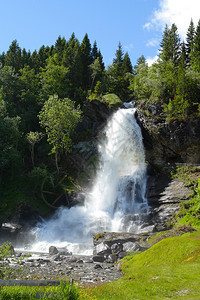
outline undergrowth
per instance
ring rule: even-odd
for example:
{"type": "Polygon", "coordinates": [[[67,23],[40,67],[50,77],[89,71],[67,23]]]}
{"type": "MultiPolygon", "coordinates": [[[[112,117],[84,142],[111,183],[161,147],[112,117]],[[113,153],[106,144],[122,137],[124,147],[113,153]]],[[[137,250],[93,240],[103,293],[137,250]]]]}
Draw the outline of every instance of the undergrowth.
{"type": "Polygon", "coordinates": [[[200,168],[198,167],[187,166],[189,165],[181,167],[177,167],[172,173],[172,177],[177,178],[178,178],[183,181],[184,184],[191,189],[191,194],[188,201],[182,201],[180,204],[180,210],[176,216],[175,217],[175,224],[177,225],[188,224],[195,227],[196,228],[200,228],[200,168]]]}

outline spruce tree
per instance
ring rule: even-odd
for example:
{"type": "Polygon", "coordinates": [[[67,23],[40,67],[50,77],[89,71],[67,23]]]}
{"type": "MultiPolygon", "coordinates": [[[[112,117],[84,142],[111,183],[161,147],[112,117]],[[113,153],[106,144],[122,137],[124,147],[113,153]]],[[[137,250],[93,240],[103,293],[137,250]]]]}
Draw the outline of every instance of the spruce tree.
{"type": "Polygon", "coordinates": [[[124,74],[129,73],[133,73],[133,69],[130,58],[128,54],[128,52],[126,52],[124,56],[122,67],[123,72],[124,74]]]}
{"type": "Polygon", "coordinates": [[[90,74],[90,70],[89,67],[92,62],[91,50],[91,46],[90,41],[88,37],[87,32],[84,37],[80,46],[81,56],[81,60],[83,68],[82,73],[83,71],[82,76],[83,80],[82,81],[82,86],[83,90],[87,90],[89,87],[90,74]]]}
{"type": "Polygon", "coordinates": [[[98,57],[98,53],[97,42],[95,41],[93,45],[93,47],[91,53],[92,60],[94,63],[94,60],[98,57]]]}
{"type": "Polygon", "coordinates": [[[60,35],[56,41],[54,49],[54,54],[57,53],[58,55],[59,60],[61,61],[63,56],[64,49],[65,47],[66,41],[64,37],[62,39],[61,37],[60,35]]]}
{"type": "Polygon", "coordinates": [[[172,24],[169,36],[170,46],[170,52],[172,61],[175,66],[178,66],[178,64],[180,56],[180,48],[181,44],[180,42],[180,38],[178,34],[177,27],[175,24],[172,24]]]}
{"type": "Polygon", "coordinates": [[[194,39],[193,51],[191,53],[191,64],[196,72],[200,72],[200,19],[199,21],[196,28],[194,39]]]}
{"type": "Polygon", "coordinates": [[[100,50],[98,50],[97,56],[99,59],[101,66],[102,71],[106,70],[105,69],[105,66],[103,61],[103,57],[100,50]]]}
{"type": "Polygon", "coordinates": [[[170,31],[168,25],[165,25],[165,28],[163,33],[162,40],[160,44],[161,47],[160,52],[160,57],[162,61],[166,61],[171,58],[169,56],[170,50],[169,39],[169,35],[170,31]]]}
{"type": "Polygon", "coordinates": [[[45,67],[47,62],[46,61],[49,56],[49,48],[44,46],[44,45],[39,49],[38,54],[38,63],[40,67],[41,69],[41,67],[43,68],[45,67]]]}
{"type": "MultiPolygon", "coordinates": [[[[68,42],[66,43],[64,51],[63,56],[62,64],[69,70],[68,77],[70,81],[70,93],[69,95],[70,99],[77,101],[80,103],[80,96],[77,96],[77,88],[78,90],[82,84],[82,69],[83,71],[81,58],[80,45],[78,39],[76,38],[74,33],[73,32],[68,42]]],[[[80,94],[79,90],[78,94],[80,94]]]]}
{"type": "Polygon", "coordinates": [[[17,73],[21,67],[21,48],[20,48],[18,43],[17,40],[14,40],[9,48],[9,49],[6,54],[5,59],[5,65],[8,66],[12,66],[17,73]]]}
{"type": "Polygon", "coordinates": [[[113,58],[113,66],[112,64],[114,75],[117,76],[121,76],[122,74],[122,68],[124,56],[124,53],[123,52],[121,43],[119,41],[118,48],[116,51],[115,56],[116,56],[114,60],[113,58]]]}
{"type": "Polygon", "coordinates": [[[163,37],[161,42],[160,57],[163,62],[168,62],[166,61],[170,60],[173,62],[174,66],[178,66],[178,62],[180,57],[180,38],[177,31],[177,26],[174,24],[173,23],[170,30],[166,24],[164,32],[163,35],[163,37]]]}
{"type": "Polygon", "coordinates": [[[195,27],[194,26],[193,20],[191,19],[190,23],[186,36],[186,57],[187,65],[190,65],[191,57],[191,52],[193,52],[194,42],[195,27]]]}

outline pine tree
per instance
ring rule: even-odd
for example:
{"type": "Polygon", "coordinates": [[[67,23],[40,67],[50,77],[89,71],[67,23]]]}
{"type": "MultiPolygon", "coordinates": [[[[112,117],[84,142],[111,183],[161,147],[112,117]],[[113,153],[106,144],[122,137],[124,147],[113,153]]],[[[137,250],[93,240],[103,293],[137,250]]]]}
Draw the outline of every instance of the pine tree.
{"type": "Polygon", "coordinates": [[[105,66],[103,61],[103,57],[100,50],[98,50],[97,56],[99,59],[101,66],[102,71],[106,70],[105,69],[105,66]]]}
{"type": "Polygon", "coordinates": [[[69,95],[70,99],[77,101],[80,103],[80,96],[77,96],[77,92],[79,94],[81,93],[76,91],[81,87],[82,83],[82,63],[81,58],[80,45],[78,39],[76,38],[74,33],[73,32],[68,42],[66,43],[63,55],[63,59],[62,62],[65,67],[69,69],[68,77],[70,81],[70,91],[69,95]]]}
{"type": "Polygon", "coordinates": [[[93,61],[98,57],[98,53],[97,42],[95,41],[93,45],[93,47],[91,53],[92,61],[93,61]]]}
{"type": "Polygon", "coordinates": [[[63,54],[66,43],[66,41],[64,37],[62,39],[61,37],[60,35],[56,41],[54,49],[54,54],[57,53],[58,55],[59,60],[61,61],[63,57],[63,54]]]}
{"type": "Polygon", "coordinates": [[[200,19],[196,28],[194,39],[193,51],[191,53],[191,64],[196,72],[200,72],[200,19]]]}
{"type": "Polygon", "coordinates": [[[180,38],[177,31],[177,26],[174,24],[173,23],[170,30],[166,24],[164,32],[163,35],[163,37],[161,42],[160,57],[163,62],[170,60],[173,62],[174,66],[177,66],[180,56],[180,38]]]}
{"type": "Polygon", "coordinates": [[[161,60],[166,61],[170,59],[169,55],[170,51],[169,39],[169,35],[170,31],[168,25],[165,25],[165,28],[163,33],[162,40],[160,45],[161,47],[160,52],[160,56],[161,60]]]}
{"type": "Polygon", "coordinates": [[[195,27],[194,26],[193,20],[191,19],[190,23],[186,36],[186,57],[187,65],[190,65],[191,57],[191,52],[193,52],[194,42],[195,27]]]}
{"type": "Polygon", "coordinates": [[[23,48],[22,53],[22,58],[21,56],[22,64],[22,68],[29,65],[30,61],[31,54],[29,50],[28,53],[25,48],[23,48]]]}
{"type": "Polygon", "coordinates": [[[1,52],[3,53],[0,55],[0,63],[3,68],[5,64],[5,52],[1,52]]]}
{"type": "Polygon", "coordinates": [[[83,78],[82,82],[82,86],[83,90],[88,90],[89,86],[90,75],[90,71],[89,67],[92,62],[91,50],[91,46],[90,41],[88,37],[87,32],[84,37],[80,46],[81,55],[81,59],[83,68],[82,78],[83,78]]]}
{"type": "Polygon", "coordinates": [[[44,45],[39,49],[38,54],[38,63],[40,67],[44,68],[46,66],[47,62],[47,58],[49,58],[49,49],[51,48],[47,47],[44,46],[44,45]]]}
{"type": "Polygon", "coordinates": [[[113,64],[112,66],[114,73],[115,76],[121,76],[122,74],[122,68],[124,56],[124,53],[123,52],[121,43],[119,42],[118,46],[118,50],[117,48],[115,55],[116,57],[117,58],[113,59],[113,64]]]}
{"type": "Polygon", "coordinates": [[[185,73],[186,67],[186,51],[185,44],[183,41],[182,45],[182,49],[180,58],[178,66],[178,72],[177,81],[176,90],[176,94],[180,96],[184,99],[185,99],[185,94],[186,76],[186,71],[185,73]]]}
{"type": "Polygon", "coordinates": [[[124,56],[122,67],[123,72],[124,74],[129,73],[133,73],[133,69],[130,58],[128,54],[128,52],[126,52],[124,56]]]}
{"type": "Polygon", "coordinates": [[[6,54],[5,59],[5,65],[8,66],[12,66],[15,70],[17,73],[21,67],[21,48],[20,48],[18,43],[17,40],[14,40],[9,48],[9,49],[6,54]]]}
{"type": "Polygon", "coordinates": [[[175,66],[177,67],[180,56],[180,48],[181,44],[180,42],[180,38],[178,34],[177,27],[175,24],[172,24],[169,37],[170,45],[170,50],[171,58],[175,66]]]}

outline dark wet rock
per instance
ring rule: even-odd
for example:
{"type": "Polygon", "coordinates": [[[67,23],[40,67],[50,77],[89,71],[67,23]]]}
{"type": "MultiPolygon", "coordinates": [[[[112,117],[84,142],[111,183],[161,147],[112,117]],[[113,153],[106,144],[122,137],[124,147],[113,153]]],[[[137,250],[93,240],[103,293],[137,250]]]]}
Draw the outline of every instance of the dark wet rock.
{"type": "Polygon", "coordinates": [[[84,263],[82,259],[75,261],[80,264],[83,264],[84,263]]]}
{"type": "Polygon", "coordinates": [[[99,264],[95,264],[94,269],[102,269],[103,267],[99,264]]]}
{"type": "Polygon", "coordinates": [[[110,253],[111,255],[112,249],[108,248],[105,250],[101,251],[96,254],[99,256],[108,256],[110,253]]]}
{"type": "Polygon", "coordinates": [[[114,253],[112,255],[111,253],[108,257],[107,262],[115,263],[118,259],[118,255],[114,253]]]}
{"type": "Polygon", "coordinates": [[[58,250],[55,246],[50,246],[49,249],[49,255],[52,256],[50,255],[54,255],[60,252],[58,250]]]}
{"type": "Polygon", "coordinates": [[[120,243],[116,243],[112,245],[110,249],[111,249],[111,252],[115,254],[119,254],[123,249],[123,245],[120,243]]]}
{"type": "Polygon", "coordinates": [[[137,121],[141,127],[143,136],[146,155],[146,159],[151,163],[163,166],[169,162],[172,163],[177,162],[194,163],[192,164],[200,163],[200,118],[190,119],[186,121],[172,120],[169,122],[166,121],[165,117],[161,117],[162,108],[159,108],[157,104],[154,104],[154,109],[155,115],[151,115],[151,117],[148,117],[139,110],[137,111],[136,115],[137,121]]]}
{"type": "Polygon", "coordinates": [[[105,257],[101,255],[95,255],[97,256],[93,256],[93,261],[96,262],[104,262],[105,261],[105,257]]]}
{"type": "Polygon", "coordinates": [[[183,182],[177,178],[171,180],[166,176],[161,174],[161,175],[156,176],[149,179],[147,187],[147,195],[149,204],[151,208],[149,217],[151,221],[152,225],[152,231],[156,232],[157,231],[161,231],[169,229],[169,227],[174,215],[180,210],[180,203],[189,199],[191,192],[189,188],[185,186],[183,182]]]}
{"type": "Polygon", "coordinates": [[[73,258],[73,257],[67,261],[69,262],[67,263],[76,263],[77,262],[77,258],[73,258]]]}

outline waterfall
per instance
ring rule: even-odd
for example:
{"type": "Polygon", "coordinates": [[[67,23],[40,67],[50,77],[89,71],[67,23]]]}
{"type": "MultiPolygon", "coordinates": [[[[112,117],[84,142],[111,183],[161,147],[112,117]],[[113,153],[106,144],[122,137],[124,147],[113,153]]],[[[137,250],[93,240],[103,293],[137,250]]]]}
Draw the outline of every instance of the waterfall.
{"type": "Polygon", "coordinates": [[[113,114],[105,129],[105,138],[99,143],[100,163],[92,189],[86,196],[85,205],[69,208],[59,208],[53,218],[47,222],[42,223],[37,229],[37,233],[39,241],[34,247],[35,249],[48,247],[46,245],[53,244],[66,245],[73,252],[83,252],[83,248],[86,250],[87,246],[83,247],[84,244],[90,242],[93,234],[106,231],[139,232],[142,222],[142,216],[148,213],[148,208],[147,200],[145,196],[146,186],[146,173],[145,156],[142,138],[141,130],[135,119],[135,108],[130,108],[126,109],[120,109],[113,114]]]}

